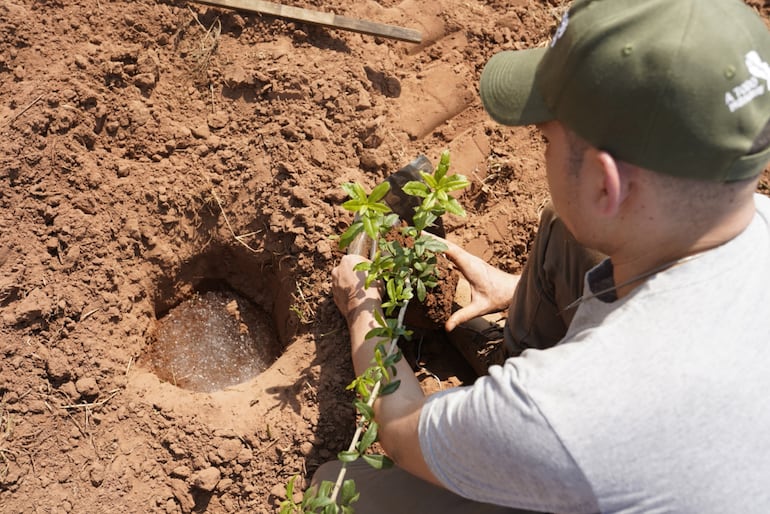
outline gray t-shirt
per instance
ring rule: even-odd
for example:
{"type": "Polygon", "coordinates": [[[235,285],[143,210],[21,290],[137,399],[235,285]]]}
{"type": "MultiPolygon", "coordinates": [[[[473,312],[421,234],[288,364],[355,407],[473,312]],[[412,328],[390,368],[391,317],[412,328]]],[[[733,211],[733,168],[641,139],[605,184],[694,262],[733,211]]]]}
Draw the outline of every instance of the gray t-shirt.
{"type": "MultiPolygon", "coordinates": [[[[474,500],[539,511],[565,513],[770,513],[770,199],[756,195],[757,214],[748,228],[730,242],[650,277],[627,297],[608,303],[594,297],[581,303],[565,338],[551,350],[530,350],[493,368],[473,385],[446,391],[430,397],[419,418],[420,445],[430,469],[448,489],[474,500]]],[[[587,274],[587,287],[601,278],[587,274]]],[[[605,266],[592,271],[600,275],[605,266]]]]}

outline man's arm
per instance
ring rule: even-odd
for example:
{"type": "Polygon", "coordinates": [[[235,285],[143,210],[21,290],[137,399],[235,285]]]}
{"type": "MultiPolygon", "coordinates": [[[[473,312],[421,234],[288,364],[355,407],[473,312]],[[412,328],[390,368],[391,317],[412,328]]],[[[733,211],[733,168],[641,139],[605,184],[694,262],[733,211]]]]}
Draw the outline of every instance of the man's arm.
{"type": "MultiPolygon", "coordinates": [[[[429,469],[423,457],[418,436],[418,425],[420,413],[425,400],[421,387],[409,365],[403,359],[396,364],[397,376],[401,381],[400,386],[394,393],[381,397],[374,403],[375,417],[379,425],[379,436],[381,444],[390,457],[401,467],[424,480],[441,485],[429,469]]],[[[380,308],[381,300],[379,292],[375,287],[365,288],[365,273],[353,271],[353,267],[365,259],[355,255],[344,256],[340,263],[332,272],[333,290],[335,302],[347,321],[350,333],[351,351],[355,373],[360,376],[371,364],[378,340],[366,340],[364,335],[377,325],[373,313],[380,308]]]]}

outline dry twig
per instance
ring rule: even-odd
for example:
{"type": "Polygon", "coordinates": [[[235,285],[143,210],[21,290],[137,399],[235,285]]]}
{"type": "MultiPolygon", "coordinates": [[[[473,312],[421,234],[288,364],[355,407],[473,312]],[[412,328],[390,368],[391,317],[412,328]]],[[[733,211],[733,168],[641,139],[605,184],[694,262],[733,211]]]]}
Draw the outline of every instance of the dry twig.
{"type": "Polygon", "coordinates": [[[257,250],[244,241],[244,238],[253,236],[259,232],[251,232],[247,234],[241,235],[237,235],[224,209],[221,201],[215,190],[212,187],[211,192],[217,204],[229,230],[236,241],[245,247],[249,250],[254,253],[261,253],[257,250]]]}
{"type": "Polygon", "coordinates": [[[1,125],[0,124],[0,129],[11,124],[15,121],[30,109],[41,99],[42,99],[43,95],[41,94],[17,114],[1,125]]]}

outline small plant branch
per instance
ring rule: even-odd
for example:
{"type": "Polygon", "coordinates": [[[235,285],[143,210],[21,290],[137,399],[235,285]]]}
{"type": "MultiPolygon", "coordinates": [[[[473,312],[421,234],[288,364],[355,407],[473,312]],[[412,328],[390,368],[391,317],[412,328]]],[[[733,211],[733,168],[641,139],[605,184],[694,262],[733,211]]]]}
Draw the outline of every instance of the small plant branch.
{"type": "MultiPolygon", "coordinates": [[[[346,472],[347,464],[344,461],[337,478],[332,492],[331,499],[336,502],[337,497],[343,483],[346,472]]],[[[364,423],[359,422],[348,450],[351,452],[355,450],[359,442],[364,429],[364,423]]],[[[375,383],[371,395],[367,403],[368,407],[373,407],[374,403],[378,399],[382,384],[382,378],[375,383]]],[[[405,317],[409,302],[407,301],[400,309],[398,317],[398,325],[403,326],[405,317]]],[[[398,337],[394,337],[390,342],[386,358],[394,354],[397,347],[398,337]]]]}

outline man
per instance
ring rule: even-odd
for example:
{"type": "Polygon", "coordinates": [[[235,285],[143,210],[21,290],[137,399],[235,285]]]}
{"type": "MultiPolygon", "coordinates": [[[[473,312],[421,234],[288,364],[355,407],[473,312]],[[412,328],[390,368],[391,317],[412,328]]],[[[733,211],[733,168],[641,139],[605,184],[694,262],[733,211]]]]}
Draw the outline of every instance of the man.
{"type": "MultiPolygon", "coordinates": [[[[514,512],[519,509],[542,512],[675,512],[679,513],[770,512],[770,315],[770,200],[755,194],[758,177],[770,158],[768,124],[770,117],[770,34],[756,14],[739,0],[576,0],[547,48],[496,54],[482,73],[480,89],[484,106],[494,120],[507,125],[536,124],[547,141],[547,175],[554,211],[546,213],[522,280],[505,274],[450,243],[449,254],[474,288],[471,304],[448,320],[447,330],[477,315],[509,308],[505,342],[511,357],[471,385],[424,397],[408,366],[400,364],[401,389],[379,400],[375,408],[383,446],[400,468],[379,475],[351,469],[362,495],[356,512],[514,512]],[[582,292],[574,292],[578,273],[596,257],[582,246],[609,256],[586,274],[582,292]]],[[[349,325],[354,366],[359,373],[370,364],[374,342],[363,340],[381,298],[376,288],[364,289],[362,276],[351,269],[362,258],[348,255],[333,272],[334,298],[349,325]]],[[[321,468],[317,478],[328,478],[332,468],[321,468]]]]}

